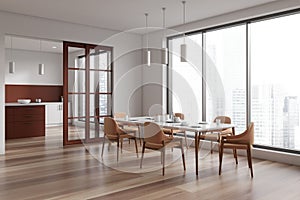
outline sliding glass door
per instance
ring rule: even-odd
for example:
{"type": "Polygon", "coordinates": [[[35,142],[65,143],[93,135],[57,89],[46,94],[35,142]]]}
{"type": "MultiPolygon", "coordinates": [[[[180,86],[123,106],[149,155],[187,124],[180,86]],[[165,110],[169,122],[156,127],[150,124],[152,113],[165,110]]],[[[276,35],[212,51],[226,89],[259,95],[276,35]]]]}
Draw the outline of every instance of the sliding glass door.
{"type": "Polygon", "coordinates": [[[77,43],[69,42],[64,42],[64,122],[64,137],[63,139],[64,145],[75,144],[86,142],[90,142],[99,140],[100,134],[100,125],[104,117],[111,116],[112,103],[112,67],[111,63],[112,57],[112,48],[100,46],[77,43]]]}

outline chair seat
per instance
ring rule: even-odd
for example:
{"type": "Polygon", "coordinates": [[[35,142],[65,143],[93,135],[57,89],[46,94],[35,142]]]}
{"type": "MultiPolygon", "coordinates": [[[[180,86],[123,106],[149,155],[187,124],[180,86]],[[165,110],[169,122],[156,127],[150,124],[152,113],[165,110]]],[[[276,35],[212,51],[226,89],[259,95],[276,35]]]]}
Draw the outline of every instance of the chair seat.
{"type": "MultiPolygon", "coordinates": [[[[165,146],[169,147],[170,148],[176,147],[180,146],[179,138],[167,137],[165,139],[164,137],[165,146]]],[[[163,148],[163,144],[152,143],[150,142],[146,142],[145,145],[145,147],[151,149],[155,150],[159,150],[159,149],[163,148]]]]}
{"type": "Polygon", "coordinates": [[[223,148],[228,148],[235,149],[233,148],[238,149],[247,149],[247,145],[245,144],[228,144],[224,143],[223,146],[223,148]]]}
{"type": "Polygon", "coordinates": [[[208,134],[200,135],[199,138],[201,140],[208,140],[215,141],[219,141],[219,134],[217,133],[212,133],[208,134]]]}
{"type": "Polygon", "coordinates": [[[123,126],[122,129],[124,132],[129,133],[135,133],[139,131],[138,127],[130,126],[123,126]]]}
{"type": "Polygon", "coordinates": [[[232,135],[232,134],[231,130],[229,133],[229,131],[223,132],[224,131],[217,133],[217,132],[205,134],[199,136],[199,139],[202,140],[218,141],[220,140],[220,136],[223,136],[232,135]]]}
{"type": "Polygon", "coordinates": [[[132,139],[136,138],[132,135],[128,134],[124,133],[125,134],[120,134],[119,138],[117,135],[110,135],[106,134],[106,137],[110,140],[118,140],[118,138],[124,139],[125,138],[132,139]]]}
{"type": "Polygon", "coordinates": [[[182,133],[184,131],[180,130],[173,129],[164,128],[162,129],[165,134],[179,133],[182,133]]]}

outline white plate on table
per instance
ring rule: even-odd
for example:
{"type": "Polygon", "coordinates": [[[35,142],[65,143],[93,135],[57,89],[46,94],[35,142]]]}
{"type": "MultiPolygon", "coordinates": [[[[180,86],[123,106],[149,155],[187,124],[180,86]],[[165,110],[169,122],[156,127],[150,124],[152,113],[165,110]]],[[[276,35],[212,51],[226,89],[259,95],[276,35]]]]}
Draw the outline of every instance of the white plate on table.
{"type": "Polygon", "coordinates": [[[199,125],[192,125],[189,127],[194,128],[201,128],[201,126],[199,125]]]}

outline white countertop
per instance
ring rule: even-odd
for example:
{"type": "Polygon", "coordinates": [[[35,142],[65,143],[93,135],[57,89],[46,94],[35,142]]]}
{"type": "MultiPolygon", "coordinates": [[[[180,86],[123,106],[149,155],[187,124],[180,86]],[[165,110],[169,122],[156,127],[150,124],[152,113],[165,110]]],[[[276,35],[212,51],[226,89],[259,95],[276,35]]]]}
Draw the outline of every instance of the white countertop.
{"type": "Polygon", "coordinates": [[[63,104],[63,102],[45,102],[37,103],[33,102],[28,104],[22,104],[15,102],[17,103],[5,103],[5,106],[39,106],[44,105],[59,104],[63,104]]]}

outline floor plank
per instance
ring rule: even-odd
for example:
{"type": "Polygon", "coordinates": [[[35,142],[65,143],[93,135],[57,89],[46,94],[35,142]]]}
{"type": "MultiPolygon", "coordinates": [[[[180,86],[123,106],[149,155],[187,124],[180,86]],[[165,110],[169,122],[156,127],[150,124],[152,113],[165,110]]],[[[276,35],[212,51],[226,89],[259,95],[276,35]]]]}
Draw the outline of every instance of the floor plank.
{"type": "Polygon", "coordinates": [[[218,176],[218,153],[211,154],[201,149],[199,163],[199,177],[195,175],[194,149],[190,147],[186,152],[187,169],[184,173],[180,156],[180,151],[176,149],[167,151],[167,166],[165,176],[161,176],[160,153],[151,151],[146,151],[142,170],[139,166],[140,158],[136,157],[133,143],[124,142],[124,149],[118,164],[116,160],[116,145],[112,145],[109,151],[106,145],[103,160],[100,155],[102,144],[78,145],[66,148],[62,147],[61,127],[47,128],[47,136],[34,138],[9,140],[6,146],[6,155],[0,157],[0,200],[10,199],[92,199],[96,200],[107,199],[183,199],[286,199],[297,199],[300,195],[300,167],[262,160],[253,159],[254,165],[254,179],[251,178],[245,157],[239,157],[239,165],[236,166],[232,154],[225,154],[224,159],[222,175],[218,176]]]}

